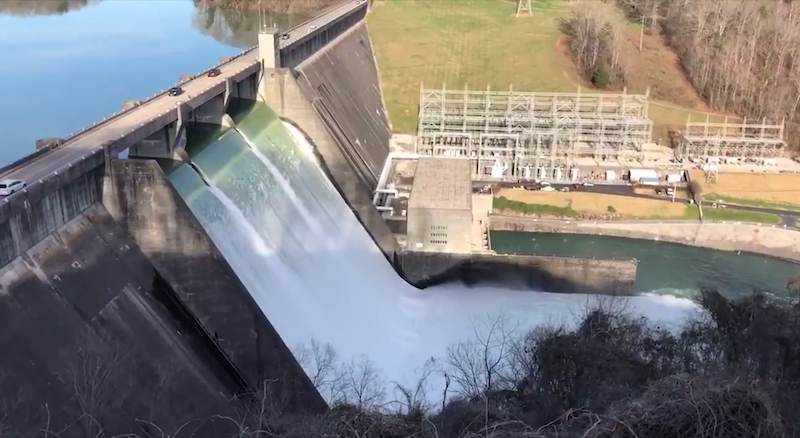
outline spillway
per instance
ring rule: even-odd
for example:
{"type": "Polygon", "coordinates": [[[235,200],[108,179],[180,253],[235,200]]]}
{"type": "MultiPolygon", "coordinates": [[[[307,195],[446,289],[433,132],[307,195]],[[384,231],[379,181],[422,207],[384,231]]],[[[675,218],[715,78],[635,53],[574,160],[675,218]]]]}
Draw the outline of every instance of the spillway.
{"type": "MultiPolygon", "coordinates": [[[[448,346],[472,336],[475,322],[502,314],[524,331],[546,321],[568,317],[595,299],[589,296],[448,285],[422,290],[410,286],[395,272],[316,162],[310,146],[296,129],[282,123],[268,107],[258,106],[232,129],[220,133],[204,144],[188,148],[193,163],[201,172],[184,163],[170,171],[171,181],[288,346],[296,347],[313,339],[331,344],[342,359],[366,356],[380,368],[386,382],[414,383],[415,371],[431,357],[442,358],[448,346]]],[[[651,318],[668,322],[683,320],[694,307],[691,302],[670,297],[645,296],[628,298],[631,309],[651,318]]]]}

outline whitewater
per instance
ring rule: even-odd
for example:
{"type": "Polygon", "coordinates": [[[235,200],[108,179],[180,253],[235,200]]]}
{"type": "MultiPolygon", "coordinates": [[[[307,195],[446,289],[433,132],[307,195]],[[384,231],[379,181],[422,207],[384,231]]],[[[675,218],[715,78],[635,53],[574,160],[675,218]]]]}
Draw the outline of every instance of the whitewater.
{"type": "MultiPolygon", "coordinates": [[[[395,383],[414,386],[420,367],[432,358],[442,358],[450,345],[473,337],[475,327],[500,315],[514,324],[519,334],[544,323],[568,323],[584,308],[597,300],[597,296],[512,290],[495,287],[466,287],[457,283],[418,290],[399,277],[323,172],[304,136],[294,127],[276,120],[268,130],[229,130],[207,149],[193,157],[193,162],[206,176],[211,188],[206,188],[199,174],[190,165],[182,166],[169,177],[285,343],[297,354],[297,348],[314,340],[331,345],[343,361],[367,356],[380,370],[390,395],[395,383]]],[[[649,294],[624,299],[629,310],[661,324],[675,325],[697,309],[690,300],[668,296],[649,294]]],[[[438,394],[437,382],[429,389],[438,394]]]]}

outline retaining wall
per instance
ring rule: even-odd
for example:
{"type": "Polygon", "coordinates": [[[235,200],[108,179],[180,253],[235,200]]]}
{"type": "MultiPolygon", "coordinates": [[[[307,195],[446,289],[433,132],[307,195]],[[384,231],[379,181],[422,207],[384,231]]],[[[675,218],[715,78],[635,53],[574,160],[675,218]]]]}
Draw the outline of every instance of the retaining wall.
{"type": "Polygon", "coordinates": [[[684,221],[597,222],[548,220],[499,215],[491,215],[490,226],[494,230],[580,234],[608,236],[663,241],[725,251],[742,251],[779,258],[800,263],[800,232],[778,226],[761,226],[752,224],[684,221]]]}
{"type": "Polygon", "coordinates": [[[495,285],[511,288],[527,289],[537,291],[615,295],[632,295],[637,269],[637,261],[632,259],[620,260],[605,260],[582,258],[554,257],[517,255],[473,254],[459,254],[405,251],[398,254],[396,267],[408,282],[421,288],[457,281],[469,285],[495,285]]]}
{"type": "Polygon", "coordinates": [[[301,131],[312,146],[322,169],[388,260],[393,261],[395,252],[400,249],[394,236],[388,226],[372,203],[372,188],[365,183],[355,170],[357,166],[353,164],[331,134],[326,125],[303,94],[300,87],[291,70],[285,69],[275,69],[266,71],[263,77],[266,103],[283,119],[292,124],[301,131]]]}
{"type": "MultiPolygon", "coordinates": [[[[158,286],[157,275],[147,260],[102,207],[95,204],[0,269],[0,373],[0,404],[3,408],[3,430],[19,429],[20,435],[39,435],[48,424],[51,432],[59,431],[85,414],[90,414],[103,425],[104,433],[108,436],[140,431],[134,418],[146,419],[168,430],[175,430],[185,421],[230,412],[228,402],[237,383],[227,379],[220,363],[203,359],[208,352],[201,338],[165,305],[167,290],[158,286]]],[[[84,421],[79,421],[58,436],[87,436],[84,421]]],[[[211,429],[223,433],[226,426],[220,423],[211,429]]]]}
{"type": "Polygon", "coordinates": [[[17,193],[0,203],[0,267],[4,266],[57,230],[99,200],[99,181],[100,169],[93,168],[79,175],[73,175],[68,179],[53,178],[44,183],[37,183],[30,186],[23,192],[17,193]]]}
{"type": "Polygon", "coordinates": [[[381,93],[380,81],[370,39],[365,22],[361,22],[342,34],[324,48],[310,57],[295,68],[302,91],[312,105],[326,127],[351,164],[356,173],[371,190],[375,188],[389,151],[391,132],[381,93]]]}
{"type": "Polygon", "coordinates": [[[252,389],[259,389],[264,381],[277,381],[276,387],[290,402],[292,408],[313,411],[327,410],[326,404],[250,295],[155,161],[149,160],[113,160],[111,177],[116,195],[114,206],[110,207],[120,225],[126,230],[163,277],[173,288],[177,296],[242,375],[252,389]]]}

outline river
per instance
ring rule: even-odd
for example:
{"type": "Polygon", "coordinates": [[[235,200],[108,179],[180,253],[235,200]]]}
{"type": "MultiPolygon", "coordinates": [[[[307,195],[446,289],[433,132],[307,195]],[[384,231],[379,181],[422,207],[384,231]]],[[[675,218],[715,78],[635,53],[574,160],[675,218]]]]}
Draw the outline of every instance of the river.
{"type": "Polygon", "coordinates": [[[0,167],[35,150],[35,139],[49,137],[64,137],[121,109],[124,100],[145,98],[177,82],[180,75],[198,73],[218,62],[220,57],[234,55],[256,44],[260,17],[284,30],[312,16],[314,11],[292,15],[198,6],[192,0],[138,0],[134,1],[96,0],[26,0],[22,1],[0,1],[0,88],[3,95],[0,114],[0,167]]]}
{"type": "Polygon", "coordinates": [[[493,249],[500,253],[627,258],[637,258],[639,262],[636,284],[637,292],[666,294],[687,297],[695,297],[701,286],[715,287],[728,297],[737,298],[751,293],[756,290],[783,297],[787,295],[786,286],[788,279],[800,271],[800,266],[781,260],[750,254],[711,250],[672,243],[602,236],[595,236],[549,233],[537,233],[494,231],[491,236],[493,249]]]}

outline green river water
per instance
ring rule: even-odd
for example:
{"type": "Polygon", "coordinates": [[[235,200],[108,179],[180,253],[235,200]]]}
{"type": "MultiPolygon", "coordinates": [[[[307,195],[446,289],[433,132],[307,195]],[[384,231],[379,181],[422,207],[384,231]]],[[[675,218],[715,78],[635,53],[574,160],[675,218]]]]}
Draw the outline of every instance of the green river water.
{"type": "Polygon", "coordinates": [[[712,250],[671,243],[613,237],[547,233],[538,233],[495,231],[491,235],[493,249],[499,253],[597,257],[634,258],[640,260],[636,282],[636,292],[652,293],[691,297],[696,295],[701,286],[716,287],[727,296],[732,298],[741,297],[756,290],[783,297],[787,296],[786,284],[788,279],[800,271],[800,265],[776,259],[750,254],[712,250]]]}

